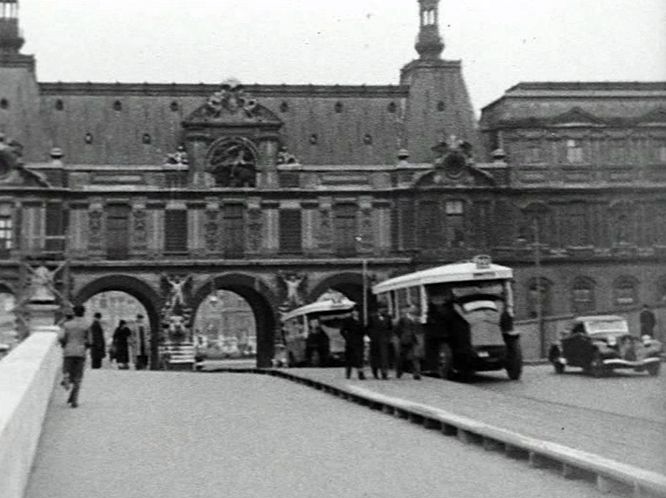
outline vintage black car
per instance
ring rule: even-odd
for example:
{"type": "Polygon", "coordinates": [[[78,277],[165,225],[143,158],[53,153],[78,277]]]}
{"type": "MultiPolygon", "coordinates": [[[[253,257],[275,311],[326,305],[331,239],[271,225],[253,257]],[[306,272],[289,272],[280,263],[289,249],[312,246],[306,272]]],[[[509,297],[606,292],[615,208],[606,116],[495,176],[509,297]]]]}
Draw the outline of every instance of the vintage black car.
{"type": "Polygon", "coordinates": [[[602,376],[614,369],[629,368],[639,372],[646,370],[651,376],[657,376],[660,371],[662,344],[649,336],[638,337],[631,334],[626,318],[614,315],[584,316],[576,318],[573,322],[571,331],[563,334],[559,342],[551,346],[548,357],[558,374],[563,372],[567,366],[582,367],[585,372],[596,377],[602,376]]]}

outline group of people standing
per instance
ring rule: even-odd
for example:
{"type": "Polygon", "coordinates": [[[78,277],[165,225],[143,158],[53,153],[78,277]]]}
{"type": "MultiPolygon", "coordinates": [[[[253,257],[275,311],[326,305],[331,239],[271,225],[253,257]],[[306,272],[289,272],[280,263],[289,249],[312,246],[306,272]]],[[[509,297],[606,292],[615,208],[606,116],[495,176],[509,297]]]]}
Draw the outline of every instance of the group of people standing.
{"type": "MultiPolygon", "coordinates": [[[[78,407],[78,397],[84,371],[87,350],[91,358],[91,368],[100,369],[107,353],[106,340],[101,320],[103,316],[98,311],[94,314],[92,324],[85,319],[85,306],[79,305],[73,307],[73,315],[68,316],[62,324],[58,339],[63,349],[63,378],[61,385],[69,391],[68,403],[73,408],[78,407]]],[[[143,321],[143,317],[140,313],[136,318],[135,326],[131,329],[124,320],[120,320],[118,327],[115,329],[108,353],[111,361],[117,361],[119,369],[129,369],[130,357],[135,358],[135,366],[137,370],[145,369],[148,364],[149,338],[149,331],[143,321]]]]}
{"type": "Polygon", "coordinates": [[[341,327],[341,334],[346,341],[345,354],[345,376],[350,379],[353,369],[356,369],[359,380],[365,380],[364,361],[365,336],[370,337],[370,365],[373,377],[377,379],[388,379],[388,371],[392,358],[395,364],[396,378],[400,378],[403,374],[405,365],[409,363],[413,377],[417,380],[421,380],[421,363],[425,356],[425,331],[418,318],[419,312],[418,307],[411,305],[405,308],[400,319],[394,324],[385,305],[380,304],[379,308],[369,318],[367,327],[360,321],[358,309],[352,310],[351,316],[344,320],[341,327]]]}

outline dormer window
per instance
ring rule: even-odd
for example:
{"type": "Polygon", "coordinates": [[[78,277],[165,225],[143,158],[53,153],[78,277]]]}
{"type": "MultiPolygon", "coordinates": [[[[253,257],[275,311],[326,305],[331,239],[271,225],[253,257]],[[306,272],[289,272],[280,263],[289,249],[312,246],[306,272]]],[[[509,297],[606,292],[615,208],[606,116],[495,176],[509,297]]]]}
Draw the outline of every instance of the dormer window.
{"type": "Polygon", "coordinates": [[[142,143],[147,145],[151,144],[152,140],[151,135],[148,133],[144,133],[142,137],[142,143]]]}
{"type": "Polygon", "coordinates": [[[288,102],[284,101],[280,104],[280,112],[284,113],[288,112],[289,108],[288,102]]]}
{"type": "Polygon", "coordinates": [[[373,142],[372,136],[369,134],[365,134],[363,138],[363,143],[366,145],[371,145],[373,142]]]}
{"type": "Polygon", "coordinates": [[[121,111],[122,109],[122,103],[118,100],[116,100],[113,105],[113,109],[116,111],[121,111]]]}
{"type": "Polygon", "coordinates": [[[170,109],[172,112],[176,112],[179,110],[179,106],[178,102],[174,101],[172,101],[170,105],[170,109]]]}
{"type": "Polygon", "coordinates": [[[93,142],[93,135],[90,133],[86,133],[84,139],[85,143],[88,144],[92,144],[93,142]]]}
{"type": "Polygon", "coordinates": [[[388,112],[391,113],[395,113],[397,108],[397,106],[395,102],[390,102],[387,107],[388,112]]]}
{"type": "Polygon", "coordinates": [[[337,113],[341,113],[343,110],[343,105],[342,103],[338,101],[335,105],[334,108],[335,112],[337,113]]]}
{"type": "Polygon", "coordinates": [[[9,102],[6,98],[2,98],[1,100],[0,98],[0,108],[3,109],[8,109],[9,107],[9,102]]]}
{"type": "Polygon", "coordinates": [[[440,112],[444,111],[446,107],[444,102],[443,101],[439,101],[437,104],[437,110],[440,112]]]}
{"type": "Polygon", "coordinates": [[[318,135],[316,134],[311,134],[309,138],[309,143],[312,145],[316,145],[318,142],[318,135]]]}
{"type": "Polygon", "coordinates": [[[61,111],[64,110],[64,103],[62,99],[58,99],[55,103],[55,108],[57,111],[61,111]]]}
{"type": "Polygon", "coordinates": [[[568,163],[575,164],[584,163],[583,149],[581,145],[578,141],[572,139],[568,139],[566,143],[566,158],[568,163]]]}

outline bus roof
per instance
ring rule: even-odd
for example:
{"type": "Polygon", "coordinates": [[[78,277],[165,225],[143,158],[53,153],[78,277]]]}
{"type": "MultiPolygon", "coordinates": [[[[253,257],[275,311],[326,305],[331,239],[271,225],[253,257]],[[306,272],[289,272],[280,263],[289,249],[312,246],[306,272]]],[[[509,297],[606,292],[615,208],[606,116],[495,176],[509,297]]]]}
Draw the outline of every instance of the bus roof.
{"type": "Polygon", "coordinates": [[[476,262],[463,262],[445,265],[400,276],[387,280],[376,285],[372,289],[374,294],[381,294],[390,291],[424,285],[451,282],[468,282],[503,279],[513,279],[513,272],[511,268],[489,263],[483,264],[479,264],[476,262]]]}
{"type": "Polygon", "coordinates": [[[330,312],[347,311],[351,310],[357,304],[353,301],[345,298],[341,300],[329,300],[317,301],[313,303],[299,307],[282,315],[281,320],[283,322],[295,317],[304,315],[328,313],[330,312]]]}

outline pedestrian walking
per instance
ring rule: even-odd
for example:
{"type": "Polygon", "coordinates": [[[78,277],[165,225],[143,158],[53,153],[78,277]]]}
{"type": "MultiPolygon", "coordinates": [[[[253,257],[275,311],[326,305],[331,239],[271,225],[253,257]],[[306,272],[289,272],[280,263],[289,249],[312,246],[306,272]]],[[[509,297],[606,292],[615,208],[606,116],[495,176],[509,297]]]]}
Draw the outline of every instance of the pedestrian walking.
{"type": "Polygon", "coordinates": [[[119,369],[129,369],[129,343],[131,339],[131,330],[128,328],[125,320],[120,320],[118,325],[113,334],[113,347],[115,359],[119,369]]]}
{"type": "Polygon", "coordinates": [[[136,371],[145,369],[148,365],[149,337],[149,332],[144,320],[143,314],[137,314],[135,324],[132,330],[132,337],[131,344],[134,355],[136,371]]]}
{"type": "Polygon", "coordinates": [[[375,312],[371,314],[368,329],[368,335],[370,338],[370,358],[371,370],[374,378],[378,379],[380,373],[383,380],[388,379],[389,352],[391,345],[391,339],[393,332],[391,317],[387,314],[387,308],[385,304],[381,304],[375,312]]]}
{"type": "Polygon", "coordinates": [[[363,324],[360,322],[358,309],[354,308],[351,312],[351,316],[345,319],[342,323],[340,332],[345,341],[345,372],[347,380],[351,377],[352,369],[356,367],[359,380],[364,380],[365,376],[363,368],[363,364],[364,342],[365,332],[363,324]]]}
{"type": "Polygon", "coordinates": [[[421,380],[421,363],[423,359],[425,351],[425,331],[418,317],[419,310],[416,306],[410,305],[404,309],[404,313],[396,325],[395,330],[399,346],[399,353],[396,368],[396,377],[401,378],[405,363],[409,361],[411,364],[411,369],[414,379],[421,380]]]}
{"type": "Polygon", "coordinates": [[[647,304],[644,304],[642,310],[639,315],[640,324],[641,336],[647,335],[654,338],[654,328],[656,324],[656,319],[655,315],[648,306],[647,304]]]}
{"type": "Polygon", "coordinates": [[[93,322],[90,327],[91,337],[90,351],[91,361],[91,369],[97,369],[101,368],[103,359],[106,355],[106,347],[104,333],[101,323],[102,314],[98,312],[95,312],[93,322]]]}
{"type": "Polygon", "coordinates": [[[84,371],[86,355],[86,349],[89,347],[91,339],[90,328],[84,317],[85,309],[82,305],[78,305],[73,308],[74,314],[73,318],[64,322],[61,328],[58,339],[63,349],[63,370],[64,374],[63,385],[66,389],[70,389],[69,396],[67,402],[73,408],[78,407],[78,398],[84,371]]]}

